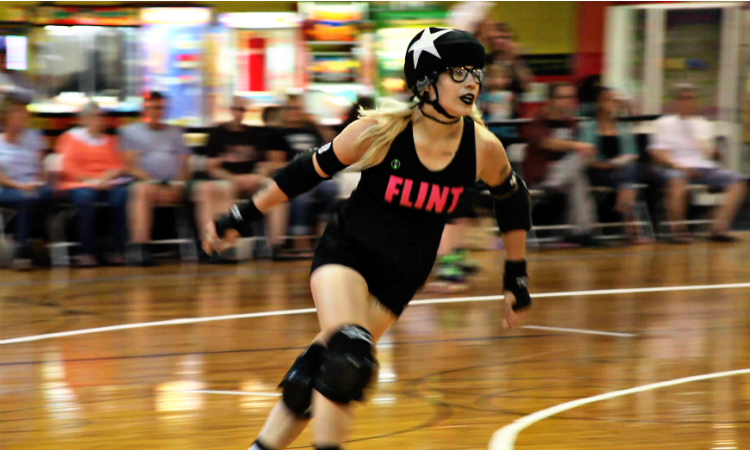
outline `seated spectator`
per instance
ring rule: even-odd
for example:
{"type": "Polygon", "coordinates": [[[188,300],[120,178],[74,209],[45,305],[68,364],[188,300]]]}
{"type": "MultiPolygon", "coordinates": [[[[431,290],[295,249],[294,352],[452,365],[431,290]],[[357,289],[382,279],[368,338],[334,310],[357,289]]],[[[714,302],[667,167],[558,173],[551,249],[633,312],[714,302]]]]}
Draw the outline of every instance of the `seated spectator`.
{"type": "Polygon", "coordinates": [[[488,52],[486,64],[488,71],[493,71],[496,66],[503,67],[502,74],[510,79],[508,85],[504,90],[510,91],[512,104],[510,118],[517,118],[522,116],[521,105],[521,96],[530,90],[530,85],[533,81],[533,75],[523,59],[523,45],[517,41],[517,37],[513,29],[508,23],[500,22],[491,19],[487,19],[481,23],[476,33],[479,40],[484,42],[488,52]]]}
{"type": "MultiPolygon", "coordinates": [[[[727,233],[745,197],[747,188],[747,177],[732,171],[721,169],[717,162],[718,152],[711,123],[696,114],[697,110],[696,100],[698,96],[698,88],[688,84],[680,84],[675,87],[675,94],[677,98],[677,114],[664,116],[654,122],[655,130],[648,148],[656,165],[656,172],[667,184],[667,208],[670,221],[677,222],[685,220],[687,205],[687,183],[704,184],[726,192],[726,202],[716,210],[709,239],[720,242],[731,242],[737,239],[727,233]]],[[[674,242],[681,243],[691,241],[685,224],[675,224],[677,235],[674,242]]]]}
{"type": "Polygon", "coordinates": [[[581,142],[578,125],[573,116],[576,106],[576,90],[570,83],[558,83],[550,86],[550,98],[546,110],[528,126],[528,134],[529,142],[523,164],[523,175],[529,184],[546,190],[564,194],[567,198],[567,210],[568,222],[575,226],[575,232],[568,238],[572,242],[584,246],[595,246],[596,242],[592,238],[592,232],[595,221],[596,211],[586,172],[589,160],[596,154],[596,149],[589,143],[581,142]]]}
{"type": "Polygon", "coordinates": [[[124,248],[126,235],[125,222],[125,212],[128,189],[124,162],[118,148],[116,136],[105,135],[105,124],[103,114],[97,103],[91,101],[84,106],[82,113],[83,127],[75,128],[61,135],[56,144],[56,150],[62,157],[62,170],[59,188],[67,193],[70,202],[77,206],[80,212],[78,222],[79,238],[82,244],[81,252],[76,258],[76,265],[88,268],[97,264],[96,253],[95,202],[106,202],[114,209],[111,218],[112,239],[106,261],[112,264],[124,264],[124,248]]]}
{"type": "MultiPolygon", "coordinates": [[[[616,121],[616,102],[615,93],[610,89],[601,87],[597,97],[596,112],[596,120],[582,123],[582,140],[595,146],[598,152],[596,159],[590,163],[588,174],[591,182],[594,186],[604,186],[612,188],[617,191],[615,210],[622,215],[626,221],[634,221],[633,215],[637,194],[635,186],[639,178],[639,166],[637,162],[638,158],[635,137],[629,124],[616,121]]],[[[627,227],[632,242],[641,242],[637,227],[627,227]]]]}
{"type": "Polygon", "coordinates": [[[588,76],[578,83],[579,117],[597,118],[598,98],[602,88],[600,74],[588,76]]]}
{"type": "Polygon", "coordinates": [[[25,270],[31,267],[32,248],[31,241],[34,225],[45,225],[53,191],[46,185],[42,168],[43,153],[46,145],[40,132],[28,128],[29,114],[26,100],[7,97],[3,103],[0,119],[0,125],[4,131],[0,136],[0,206],[14,209],[18,212],[14,236],[16,243],[13,265],[16,269],[25,270]]]}
{"type": "Polygon", "coordinates": [[[125,126],[120,130],[121,146],[129,172],[137,180],[131,185],[128,209],[128,214],[131,243],[128,252],[128,259],[130,264],[146,266],[153,265],[154,261],[145,244],[151,239],[153,224],[154,207],[183,203],[186,181],[189,175],[188,162],[190,151],[185,143],[182,129],[162,122],[167,104],[167,97],[158,92],[150,92],[145,100],[144,107],[144,121],[125,126]]]}
{"type": "MultiPolygon", "coordinates": [[[[193,192],[193,199],[198,207],[198,222],[204,224],[213,219],[216,215],[228,212],[236,198],[248,198],[258,190],[267,179],[273,169],[274,165],[265,161],[273,151],[269,146],[269,131],[263,128],[255,128],[242,124],[247,108],[247,101],[241,97],[235,97],[231,107],[232,121],[216,126],[211,130],[207,143],[207,171],[211,180],[196,183],[193,192]]],[[[270,211],[266,216],[271,245],[280,245],[285,231],[288,218],[288,208],[281,206],[270,211]]],[[[223,261],[231,258],[225,256],[219,258],[223,261]]]]}
{"type": "MultiPolygon", "coordinates": [[[[287,152],[287,160],[291,161],[299,152],[303,152],[322,145],[324,141],[314,122],[305,112],[303,99],[300,95],[290,94],[284,108],[284,126],[280,131],[280,136],[287,152]]],[[[290,203],[291,214],[290,225],[290,234],[297,236],[310,235],[312,231],[313,218],[312,213],[312,207],[315,201],[321,206],[317,210],[324,212],[319,216],[323,221],[327,221],[327,214],[335,203],[338,190],[338,184],[334,178],[321,183],[312,190],[294,198],[290,203]]]]}
{"type": "Polygon", "coordinates": [[[264,124],[267,128],[278,129],[283,126],[283,107],[279,106],[268,106],[263,109],[262,115],[262,120],[264,124]]]}
{"type": "Polygon", "coordinates": [[[482,115],[485,122],[493,122],[507,120],[512,118],[513,114],[514,103],[513,99],[515,94],[510,89],[510,85],[511,81],[509,69],[505,66],[500,64],[491,64],[487,66],[486,75],[486,82],[480,95],[482,115]]]}

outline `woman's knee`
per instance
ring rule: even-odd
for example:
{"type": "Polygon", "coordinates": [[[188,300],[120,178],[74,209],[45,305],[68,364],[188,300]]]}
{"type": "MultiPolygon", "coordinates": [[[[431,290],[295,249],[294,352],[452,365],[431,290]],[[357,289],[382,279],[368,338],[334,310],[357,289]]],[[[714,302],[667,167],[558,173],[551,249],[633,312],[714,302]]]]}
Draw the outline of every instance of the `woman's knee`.
{"type": "Polygon", "coordinates": [[[372,381],[377,370],[374,341],[371,332],[364,327],[357,325],[344,325],[334,332],[327,343],[327,350],[323,353],[321,368],[314,381],[314,388],[331,401],[342,404],[347,404],[353,401],[360,401],[364,400],[365,390],[372,381]]]}

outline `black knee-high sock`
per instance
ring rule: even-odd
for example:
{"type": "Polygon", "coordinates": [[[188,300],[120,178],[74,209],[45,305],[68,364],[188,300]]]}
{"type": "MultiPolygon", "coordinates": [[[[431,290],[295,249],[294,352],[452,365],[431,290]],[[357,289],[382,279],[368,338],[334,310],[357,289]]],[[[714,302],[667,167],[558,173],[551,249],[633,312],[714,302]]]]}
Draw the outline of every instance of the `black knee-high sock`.
{"type": "Polygon", "coordinates": [[[339,446],[327,446],[323,447],[317,446],[314,448],[317,450],[341,450],[343,449],[339,446]]]}

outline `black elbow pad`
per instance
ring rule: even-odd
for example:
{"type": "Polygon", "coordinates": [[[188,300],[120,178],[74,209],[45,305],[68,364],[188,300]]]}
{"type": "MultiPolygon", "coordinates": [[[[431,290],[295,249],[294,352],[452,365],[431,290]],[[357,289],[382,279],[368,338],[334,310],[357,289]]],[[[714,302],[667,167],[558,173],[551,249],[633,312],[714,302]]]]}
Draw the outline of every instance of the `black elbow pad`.
{"type": "Polygon", "coordinates": [[[315,151],[318,164],[323,172],[328,175],[332,176],[348,167],[348,166],[341,162],[333,149],[333,143],[331,142],[323,146],[315,151]]]}
{"type": "Polygon", "coordinates": [[[322,171],[330,177],[347,167],[338,158],[333,150],[332,143],[329,143],[317,149],[312,149],[299,154],[288,164],[276,173],[274,180],[280,189],[291,199],[310,190],[326,179],[320,176],[315,168],[313,159],[317,153],[317,162],[322,171]]]}
{"type": "Polygon", "coordinates": [[[513,171],[506,181],[499,185],[491,187],[489,191],[492,197],[493,204],[496,220],[501,232],[504,233],[515,230],[522,230],[529,231],[531,228],[531,218],[530,197],[529,192],[523,179],[513,171]]]}

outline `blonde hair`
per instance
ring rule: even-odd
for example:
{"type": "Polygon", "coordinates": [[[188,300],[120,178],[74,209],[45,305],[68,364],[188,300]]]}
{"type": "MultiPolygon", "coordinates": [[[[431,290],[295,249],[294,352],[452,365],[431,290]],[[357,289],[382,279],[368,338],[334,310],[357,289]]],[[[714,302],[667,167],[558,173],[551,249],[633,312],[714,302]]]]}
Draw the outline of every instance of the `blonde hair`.
{"type": "MultiPolygon", "coordinates": [[[[378,165],[383,161],[396,137],[405,130],[410,121],[419,113],[416,107],[418,103],[414,101],[406,103],[386,98],[377,109],[366,110],[360,106],[359,113],[359,119],[372,120],[378,122],[361,134],[353,144],[355,149],[368,140],[373,139],[368,149],[359,161],[352,166],[357,170],[363,170],[378,165]]],[[[471,116],[476,123],[485,126],[479,109],[474,104],[471,116]]]]}

